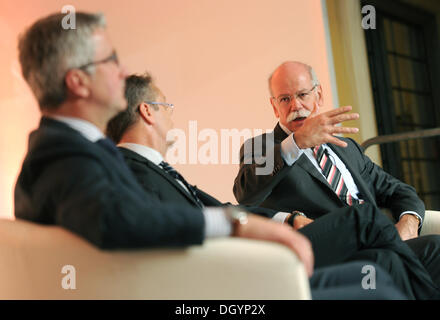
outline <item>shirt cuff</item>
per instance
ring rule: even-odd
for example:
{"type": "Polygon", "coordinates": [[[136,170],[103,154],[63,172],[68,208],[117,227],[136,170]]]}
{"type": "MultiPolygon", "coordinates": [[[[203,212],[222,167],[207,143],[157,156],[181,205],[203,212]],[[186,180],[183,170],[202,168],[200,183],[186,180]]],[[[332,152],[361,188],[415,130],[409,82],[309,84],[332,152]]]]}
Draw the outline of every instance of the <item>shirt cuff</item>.
{"type": "Polygon", "coordinates": [[[220,207],[206,207],[203,209],[203,213],[205,220],[205,238],[226,237],[232,235],[233,227],[231,222],[226,215],[225,211],[220,207]]]}
{"type": "Polygon", "coordinates": [[[275,214],[272,218],[273,221],[280,223],[284,223],[285,219],[292,213],[283,212],[279,212],[275,214]]]}
{"type": "Polygon", "coordinates": [[[293,133],[281,142],[281,153],[282,157],[287,165],[290,166],[300,157],[303,152],[297,145],[293,137],[293,133]]]}
{"type": "Polygon", "coordinates": [[[419,229],[420,229],[423,223],[423,219],[422,218],[417,212],[411,211],[406,211],[402,213],[401,213],[399,217],[399,221],[401,219],[403,215],[409,214],[417,216],[420,220],[419,229]]]}

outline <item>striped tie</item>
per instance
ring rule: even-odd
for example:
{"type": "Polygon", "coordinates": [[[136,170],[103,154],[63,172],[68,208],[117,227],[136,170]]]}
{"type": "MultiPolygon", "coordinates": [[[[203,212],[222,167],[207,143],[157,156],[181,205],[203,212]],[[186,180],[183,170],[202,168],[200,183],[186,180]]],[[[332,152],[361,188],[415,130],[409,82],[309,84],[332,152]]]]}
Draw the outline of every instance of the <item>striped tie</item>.
{"type": "Polygon", "coordinates": [[[360,204],[364,202],[362,199],[358,200],[353,198],[349,192],[347,188],[341,173],[334,163],[330,160],[328,151],[321,145],[312,149],[315,157],[318,163],[322,170],[322,172],[328,183],[339,198],[342,201],[350,206],[354,204],[360,204]]]}
{"type": "Polygon", "coordinates": [[[178,172],[170,165],[166,162],[162,161],[159,165],[169,174],[175,179],[180,181],[184,184],[199,206],[199,207],[203,208],[204,206],[202,202],[198,197],[196,191],[196,189],[185,180],[182,175],[178,172]]]}

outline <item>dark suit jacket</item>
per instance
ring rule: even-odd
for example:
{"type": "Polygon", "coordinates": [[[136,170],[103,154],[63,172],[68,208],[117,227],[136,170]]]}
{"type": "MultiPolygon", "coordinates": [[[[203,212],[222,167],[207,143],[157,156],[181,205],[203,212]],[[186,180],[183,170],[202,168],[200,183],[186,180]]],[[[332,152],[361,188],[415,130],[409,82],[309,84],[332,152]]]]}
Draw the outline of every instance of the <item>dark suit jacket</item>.
{"type": "Polygon", "coordinates": [[[61,122],[42,117],[39,128],[30,135],[28,152],[24,161],[15,189],[15,217],[46,224],[54,224],[62,226],[82,236],[101,248],[176,246],[199,244],[203,241],[204,225],[203,215],[200,209],[164,204],[144,191],[122,159],[118,159],[114,154],[97,144],[90,142],[79,133],[61,122]]]}
{"type": "MultiPolygon", "coordinates": [[[[152,162],[139,154],[123,147],[118,148],[124,156],[126,162],[145,191],[162,202],[167,203],[172,203],[179,206],[187,206],[198,207],[197,203],[191,195],[172,177],[152,162]]],[[[218,200],[207,193],[194,186],[198,197],[202,202],[206,206],[214,207],[230,205],[230,203],[223,203],[218,200]]],[[[277,211],[260,207],[244,206],[239,206],[246,210],[257,214],[271,218],[277,211]]]]}
{"type": "MultiPolygon", "coordinates": [[[[278,123],[273,132],[268,135],[264,134],[262,140],[262,148],[250,148],[248,144],[253,144],[255,138],[247,140],[240,150],[240,168],[234,184],[234,195],[239,203],[257,205],[283,211],[299,210],[305,212],[310,218],[317,218],[335,209],[346,206],[337,196],[323,177],[304,154],[291,166],[286,165],[281,155],[281,143],[287,136],[278,123]],[[256,168],[265,164],[258,165],[259,161],[253,158],[273,157],[274,162],[273,169],[268,175],[255,175],[256,168]],[[266,149],[267,139],[274,139],[274,146],[266,149]],[[248,163],[250,159],[254,160],[249,164],[245,164],[245,158],[248,163]],[[245,149],[251,151],[245,153],[245,149]],[[247,144],[247,148],[243,148],[247,144]]],[[[359,190],[362,199],[379,207],[389,208],[396,220],[403,211],[411,210],[417,212],[423,219],[425,210],[424,204],[417,195],[414,188],[402,182],[388,174],[364,155],[360,146],[351,139],[340,138],[348,143],[348,147],[344,148],[329,144],[328,145],[344,163],[351,174],[359,190]]]]}

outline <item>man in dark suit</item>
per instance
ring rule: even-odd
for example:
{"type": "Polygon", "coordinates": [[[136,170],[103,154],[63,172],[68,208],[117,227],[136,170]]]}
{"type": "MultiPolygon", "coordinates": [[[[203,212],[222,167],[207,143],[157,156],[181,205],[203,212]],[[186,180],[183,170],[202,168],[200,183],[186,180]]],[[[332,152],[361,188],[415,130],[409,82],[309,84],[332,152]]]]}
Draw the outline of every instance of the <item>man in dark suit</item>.
{"type": "MultiPolygon", "coordinates": [[[[313,273],[313,254],[310,243],[304,236],[288,227],[242,211],[229,208],[209,211],[189,206],[166,205],[144,191],[125,164],[117,148],[103,133],[109,120],[117,113],[126,109],[126,101],[124,97],[125,71],[119,64],[116,53],[107,34],[103,15],[75,12],[76,29],[63,29],[63,14],[54,14],[39,20],[26,31],[19,43],[20,61],[23,75],[38,100],[42,115],[39,128],[30,134],[29,148],[16,184],[15,195],[15,217],[41,223],[59,225],[83,237],[100,248],[169,247],[201,244],[206,237],[233,236],[279,242],[297,254],[304,265],[309,276],[313,273]]],[[[343,286],[356,285],[361,265],[357,264],[335,272],[331,270],[315,274],[316,288],[329,287],[328,278],[343,286]],[[356,281],[344,281],[342,272],[351,273],[356,281]]],[[[373,297],[403,298],[401,294],[388,286],[384,291],[373,293],[373,297]]],[[[389,285],[389,278],[383,273],[383,285],[389,285]]]]}
{"type": "Polygon", "coordinates": [[[307,268],[311,273],[313,261],[310,245],[304,237],[266,219],[249,215],[246,225],[236,224],[233,216],[229,217],[227,210],[204,212],[198,208],[165,205],[144,191],[133,176],[116,147],[103,133],[109,120],[117,113],[127,108],[124,93],[126,71],[120,64],[105,28],[104,16],[76,12],[76,29],[62,30],[63,14],[55,14],[42,19],[31,26],[20,40],[19,47],[23,75],[33,91],[39,103],[42,115],[39,128],[30,134],[29,147],[15,189],[15,217],[48,224],[58,224],[82,236],[101,248],[133,247],[181,246],[201,244],[205,237],[236,235],[250,238],[255,237],[275,241],[274,232],[280,232],[279,242],[283,242],[293,250],[297,249],[307,268]],[[220,231],[216,228],[218,219],[223,227],[220,231]],[[266,230],[260,234],[260,228],[266,230]]]}
{"type": "Polygon", "coordinates": [[[418,237],[418,232],[423,222],[425,207],[413,188],[388,174],[370,160],[353,140],[333,136],[337,134],[358,132],[356,128],[336,126],[340,123],[357,118],[359,114],[348,114],[352,107],[345,107],[318,114],[318,110],[323,104],[322,89],[312,68],[300,62],[286,62],[277,68],[269,79],[270,99],[274,112],[279,121],[272,133],[251,139],[245,142],[240,151],[240,167],[233,189],[235,196],[239,203],[257,205],[278,210],[300,210],[306,214],[294,216],[294,225],[297,229],[305,225],[312,224],[313,220],[339,208],[367,203],[377,207],[389,208],[397,222],[395,226],[400,236],[413,249],[436,283],[440,283],[440,236],[436,235],[418,237]],[[270,159],[273,165],[267,174],[258,174],[257,170],[267,165],[261,159],[270,159]]]}
{"type": "MultiPolygon", "coordinates": [[[[128,77],[126,81],[126,96],[128,103],[127,109],[119,114],[109,122],[107,129],[107,135],[117,143],[127,163],[142,186],[152,196],[164,203],[173,203],[182,206],[200,207],[205,205],[221,207],[222,203],[208,194],[190,184],[179,174],[173,169],[174,175],[170,170],[171,166],[164,162],[165,153],[173,141],[167,140],[167,134],[173,126],[172,117],[173,105],[167,103],[164,95],[155,85],[149,74],[143,76],[133,75],[128,77]]],[[[383,266],[392,271],[396,282],[408,296],[412,297],[416,287],[423,292],[421,284],[426,280],[431,281],[415,255],[400,239],[391,222],[379,212],[366,204],[363,208],[349,207],[340,209],[311,225],[299,231],[312,240],[316,261],[321,267],[343,262],[362,249],[371,249],[376,254],[382,256],[371,260],[379,260],[383,266]],[[406,268],[411,265],[417,272],[411,274],[414,279],[427,277],[419,283],[411,284],[406,268]],[[376,248],[383,248],[379,254],[372,249],[376,248]],[[351,231],[341,234],[344,228],[351,231]],[[321,232],[325,227],[326,233],[321,232]]],[[[268,211],[260,213],[283,224],[289,213],[268,211]]],[[[415,296],[422,297],[423,293],[417,292],[415,296]]],[[[255,207],[246,209],[254,211],[255,207]]]]}

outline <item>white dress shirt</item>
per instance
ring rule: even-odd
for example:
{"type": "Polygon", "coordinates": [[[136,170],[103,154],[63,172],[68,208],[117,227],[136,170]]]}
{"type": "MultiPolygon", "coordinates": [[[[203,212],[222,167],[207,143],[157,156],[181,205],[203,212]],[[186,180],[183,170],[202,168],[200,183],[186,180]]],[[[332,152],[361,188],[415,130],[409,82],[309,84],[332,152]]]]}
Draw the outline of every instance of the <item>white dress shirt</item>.
{"type": "MultiPolygon", "coordinates": [[[[281,142],[281,154],[286,164],[290,166],[294,164],[299,158],[303,154],[305,154],[315,167],[323,176],[322,169],[317,162],[315,157],[311,148],[304,149],[300,149],[297,145],[293,137],[293,133],[287,128],[283,124],[279,123],[284,132],[289,136],[281,142]]],[[[359,199],[358,195],[359,193],[358,187],[357,187],[351,174],[339,157],[334,153],[332,149],[325,144],[323,144],[323,148],[327,150],[329,154],[329,158],[333,164],[335,164],[339,171],[340,171],[350,195],[355,199],[359,199]]],[[[399,219],[406,214],[411,214],[417,216],[422,223],[422,219],[419,214],[413,211],[405,211],[400,214],[399,219]]],[[[419,228],[422,224],[421,222],[419,228]]]]}
{"type": "Polygon", "coordinates": [[[82,119],[72,117],[60,116],[46,116],[64,123],[84,136],[85,138],[94,143],[101,139],[105,139],[105,136],[100,129],[90,122],[82,119]]]}

